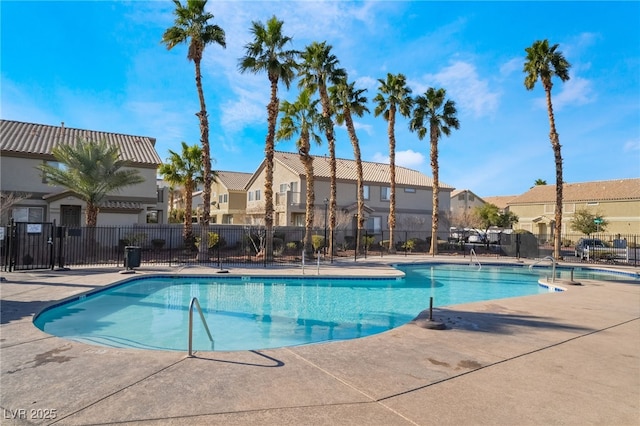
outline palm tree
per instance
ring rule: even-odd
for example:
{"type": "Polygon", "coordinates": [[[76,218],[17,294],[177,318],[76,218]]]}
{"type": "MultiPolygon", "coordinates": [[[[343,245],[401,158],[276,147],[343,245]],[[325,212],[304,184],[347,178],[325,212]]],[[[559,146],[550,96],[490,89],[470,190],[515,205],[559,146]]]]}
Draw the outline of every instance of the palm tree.
{"type": "Polygon", "coordinates": [[[437,89],[433,88],[429,88],[423,96],[417,96],[415,100],[415,107],[412,118],[410,122],[410,130],[416,131],[420,141],[425,137],[428,125],[430,139],[430,159],[433,176],[433,192],[432,233],[430,254],[434,255],[437,254],[437,244],[439,213],[439,180],[438,151],[438,141],[442,134],[449,136],[452,128],[459,129],[459,122],[456,116],[457,112],[454,101],[445,99],[446,91],[442,88],[437,89]]]}
{"type": "Polygon", "coordinates": [[[282,34],[283,23],[274,16],[264,25],[260,22],[253,21],[251,31],[254,36],[254,40],[245,46],[246,54],[239,62],[239,68],[242,73],[249,71],[253,73],[266,72],[270,85],[271,94],[270,101],[267,106],[268,120],[268,127],[265,145],[265,188],[264,192],[265,206],[265,224],[267,237],[266,248],[267,259],[271,257],[272,253],[272,242],[271,242],[273,222],[273,172],[274,142],[277,117],[279,109],[278,88],[278,83],[283,82],[288,90],[295,75],[297,51],[291,50],[286,50],[285,46],[291,42],[291,38],[282,34]]]}
{"type": "Polygon", "coordinates": [[[79,138],[75,145],[70,144],[60,145],[53,148],[52,152],[57,161],[65,166],[62,169],[46,164],[37,167],[43,172],[46,179],[50,184],[62,186],[72,191],[81,199],[86,202],[86,211],[85,216],[87,227],[96,227],[100,203],[109,193],[116,192],[125,187],[145,182],[138,170],[121,170],[126,164],[125,160],[120,159],[120,152],[118,146],[108,145],[105,141],[95,142],[79,138]]]}
{"type": "Polygon", "coordinates": [[[568,71],[571,66],[560,51],[557,51],[558,45],[549,46],[548,39],[535,41],[531,47],[525,49],[527,55],[523,71],[526,75],[524,83],[527,90],[532,90],[539,78],[545,91],[550,129],[550,140],[554,154],[556,171],[556,196],[555,219],[554,248],[554,258],[561,259],[562,206],[563,198],[563,176],[561,147],[556,129],[552,103],[551,99],[552,77],[557,76],[562,82],[570,80],[568,71]]]}
{"type": "Polygon", "coordinates": [[[204,185],[203,192],[203,212],[202,221],[205,226],[209,224],[210,216],[211,186],[213,179],[211,168],[208,115],[202,86],[201,63],[205,47],[209,44],[215,43],[226,48],[225,31],[217,25],[210,24],[209,20],[214,18],[214,14],[204,11],[207,0],[187,0],[185,7],[179,0],[173,0],[176,7],[174,12],[175,16],[174,26],[167,29],[163,34],[162,41],[169,50],[181,43],[188,43],[188,50],[187,59],[194,62],[195,68],[195,78],[200,106],[200,111],[195,114],[199,117],[202,151],[203,181],[204,185]]]}
{"type": "Polygon", "coordinates": [[[396,111],[405,117],[410,117],[413,100],[411,97],[411,90],[406,83],[406,77],[402,74],[393,75],[388,72],[386,80],[379,79],[380,86],[379,92],[373,100],[377,104],[374,112],[375,116],[383,115],[383,117],[388,123],[389,153],[390,169],[390,210],[388,222],[390,232],[389,241],[389,252],[395,252],[394,239],[394,230],[396,222],[395,209],[395,188],[396,184],[395,173],[395,150],[396,146],[395,135],[395,123],[396,111]]]}
{"type": "Polygon", "coordinates": [[[328,83],[338,84],[340,80],[346,78],[346,71],[338,66],[339,61],[331,52],[332,46],[322,42],[312,42],[301,54],[302,61],[299,65],[300,88],[304,88],[313,93],[317,91],[319,95],[324,119],[324,130],[328,145],[330,160],[330,186],[329,209],[329,254],[333,256],[334,233],[336,224],[336,203],[337,193],[336,172],[335,139],[333,123],[331,119],[333,112],[328,93],[328,83]]]}
{"type": "Polygon", "coordinates": [[[345,78],[336,85],[329,88],[331,101],[336,113],[336,123],[339,125],[345,124],[350,138],[354,153],[354,158],[356,163],[357,181],[357,218],[356,241],[356,253],[359,253],[360,239],[359,231],[364,228],[364,195],[363,172],[360,148],[358,139],[352,117],[353,114],[361,118],[364,113],[369,111],[366,105],[368,99],[362,95],[367,89],[362,89],[356,90],[353,82],[349,84],[345,78]]]}
{"type": "Polygon", "coordinates": [[[202,150],[198,145],[188,146],[185,142],[181,142],[182,146],[182,150],[180,154],[169,149],[169,157],[166,162],[160,165],[158,172],[166,181],[172,185],[183,187],[183,192],[185,212],[184,217],[183,239],[186,247],[193,250],[195,241],[193,233],[192,216],[193,193],[198,184],[204,182],[202,163],[202,150]]]}
{"type": "Polygon", "coordinates": [[[320,146],[322,138],[313,131],[316,127],[320,129],[324,128],[324,119],[317,110],[318,100],[311,99],[311,94],[306,90],[302,90],[294,104],[284,100],[279,110],[283,113],[276,136],[278,140],[290,140],[295,134],[299,134],[299,138],[296,143],[300,159],[305,168],[306,180],[306,207],[304,251],[309,254],[313,253],[312,240],[312,231],[314,220],[315,197],[314,186],[314,179],[313,158],[310,154],[311,140],[320,146]]]}
{"type": "Polygon", "coordinates": [[[540,186],[547,185],[547,184],[546,180],[542,179],[539,178],[534,181],[534,186],[540,186]]]}

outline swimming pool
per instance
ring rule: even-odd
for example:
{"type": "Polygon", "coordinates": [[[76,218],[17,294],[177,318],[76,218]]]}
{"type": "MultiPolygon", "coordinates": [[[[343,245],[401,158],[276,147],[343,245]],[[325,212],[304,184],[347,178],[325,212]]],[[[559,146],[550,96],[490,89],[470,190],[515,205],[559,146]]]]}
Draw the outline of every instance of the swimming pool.
{"type": "Polygon", "coordinates": [[[362,337],[378,333],[406,324],[428,306],[430,297],[434,297],[434,307],[542,293],[551,291],[538,285],[538,280],[548,274],[548,268],[530,271],[521,267],[484,267],[480,269],[466,265],[430,264],[396,267],[405,273],[405,278],[379,278],[359,279],[339,277],[326,278],[307,277],[145,276],[87,294],[46,309],[34,318],[34,324],[46,333],[81,342],[113,347],[168,350],[187,350],[188,308],[192,298],[197,297],[215,341],[212,346],[198,315],[194,315],[194,350],[220,350],[224,351],[272,348],[362,337]]]}

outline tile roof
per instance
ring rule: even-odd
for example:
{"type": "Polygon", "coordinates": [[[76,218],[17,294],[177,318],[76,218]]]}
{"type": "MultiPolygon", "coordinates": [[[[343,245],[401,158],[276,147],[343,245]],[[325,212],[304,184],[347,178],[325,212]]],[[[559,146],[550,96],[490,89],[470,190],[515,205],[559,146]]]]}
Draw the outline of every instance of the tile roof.
{"type": "MultiPolygon", "coordinates": [[[[406,186],[431,188],[433,184],[433,179],[417,171],[396,165],[396,184],[406,186]]],[[[389,164],[378,163],[362,161],[364,183],[390,183],[390,168],[389,164]]],[[[305,171],[304,166],[300,160],[298,153],[275,151],[274,160],[278,161],[298,175],[305,176],[305,171]]],[[[357,178],[355,160],[336,158],[336,176],[337,180],[355,181],[357,178]]],[[[320,156],[311,156],[315,159],[313,163],[314,169],[314,175],[318,178],[330,179],[330,163],[328,157],[320,156]]],[[[453,189],[453,187],[440,181],[440,189],[453,189]]]]}
{"type": "Polygon", "coordinates": [[[115,145],[119,147],[122,158],[133,163],[159,166],[161,160],[154,148],[155,138],[120,134],[89,130],[14,121],[10,120],[0,120],[0,152],[6,153],[26,154],[48,156],[52,156],[52,150],[56,145],[75,143],[78,137],[86,138],[94,141],[104,140],[110,145],[115,145]]]}
{"type": "MultiPolygon", "coordinates": [[[[497,196],[483,197],[483,200],[487,203],[492,204],[496,206],[500,209],[503,209],[507,207],[509,202],[517,197],[516,195],[508,195],[506,196],[497,196]]],[[[554,201],[555,199],[555,194],[554,196],[554,201]]]]}
{"type": "Polygon", "coordinates": [[[217,175],[217,180],[222,184],[229,190],[244,190],[245,185],[249,182],[253,174],[251,173],[238,172],[226,171],[216,171],[217,175]]]}
{"type": "Polygon", "coordinates": [[[458,195],[466,192],[467,193],[474,196],[475,198],[480,200],[481,201],[485,202],[484,198],[479,196],[472,191],[468,189],[457,189],[451,192],[451,198],[458,196],[458,195]]]}
{"type": "MultiPolygon", "coordinates": [[[[635,178],[631,179],[624,179],[564,184],[563,189],[563,200],[567,202],[577,202],[627,200],[640,200],[640,178],[635,178]]],[[[555,202],[556,192],[556,185],[538,185],[523,194],[514,198],[508,202],[509,205],[520,204],[544,203],[555,202]]]]}

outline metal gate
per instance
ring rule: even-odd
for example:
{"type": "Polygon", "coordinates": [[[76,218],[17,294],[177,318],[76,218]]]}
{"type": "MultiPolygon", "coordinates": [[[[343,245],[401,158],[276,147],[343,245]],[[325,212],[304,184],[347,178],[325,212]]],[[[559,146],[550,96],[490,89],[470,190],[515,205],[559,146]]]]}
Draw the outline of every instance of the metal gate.
{"type": "Polygon", "coordinates": [[[55,225],[51,223],[36,223],[14,222],[4,228],[4,237],[1,241],[3,267],[4,271],[38,269],[43,269],[52,268],[54,264],[55,225]]]}

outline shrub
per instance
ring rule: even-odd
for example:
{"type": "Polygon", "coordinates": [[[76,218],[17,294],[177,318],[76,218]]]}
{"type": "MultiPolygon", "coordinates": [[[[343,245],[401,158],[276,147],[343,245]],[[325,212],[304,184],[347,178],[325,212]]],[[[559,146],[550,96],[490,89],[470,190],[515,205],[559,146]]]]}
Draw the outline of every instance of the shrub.
{"type": "Polygon", "coordinates": [[[373,243],[375,238],[374,236],[363,236],[362,239],[362,244],[367,248],[365,249],[369,250],[373,243]]]}
{"type": "Polygon", "coordinates": [[[314,249],[314,251],[319,251],[323,246],[324,248],[325,242],[324,237],[320,235],[312,235],[312,245],[314,249]]]}
{"type": "MultiPolygon", "coordinates": [[[[217,233],[213,232],[209,232],[208,235],[207,240],[208,238],[208,243],[207,248],[209,249],[213,249],[217,247],[224,247],[226,244],[226,240],[217,233]]],[[[199,248],[200,241],[200,237],[195,237],[195,246],[199,248]]]]}
{"type": "Polygon", "coordinates": [[[415,239],[411,239],[403,243],[401,247],[405,250],[409,252],[412,252],[416,247],[416,243],[415,239]]]}

